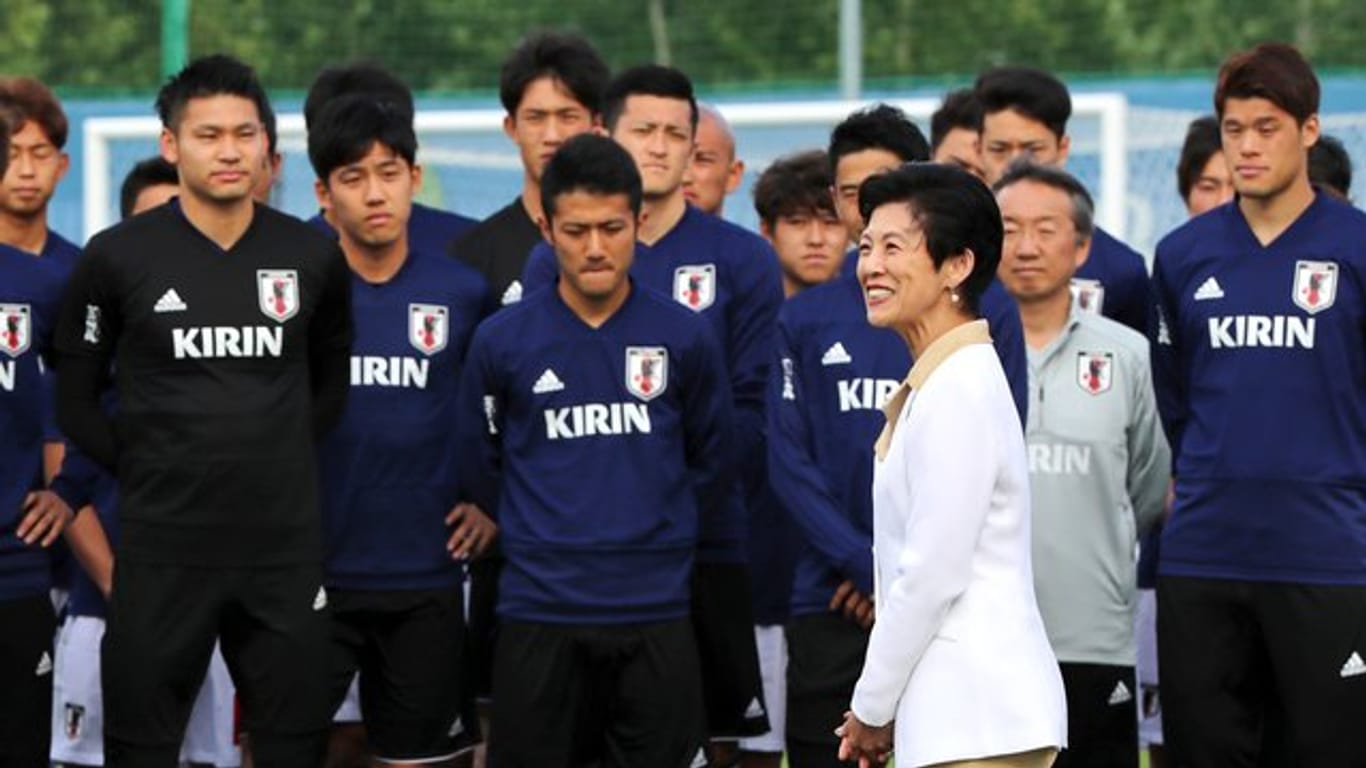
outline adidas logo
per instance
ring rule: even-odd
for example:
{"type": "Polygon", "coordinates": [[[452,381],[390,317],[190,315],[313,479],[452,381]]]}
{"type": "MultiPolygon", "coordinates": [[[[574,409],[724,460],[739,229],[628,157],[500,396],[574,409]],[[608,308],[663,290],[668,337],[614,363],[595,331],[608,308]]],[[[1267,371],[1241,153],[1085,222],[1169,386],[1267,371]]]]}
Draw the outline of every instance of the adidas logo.
{"type": "Polygon", "coordinates": [[[1198,288],[1194,295],[1194,300],[1199,301],[1218,299],[1224,298],[1225,295],[1217,280],[1212,275],[1198,288]]]}
{"type": "Polygon", "coordinates": [[[1340,671],[1340,677],[1345,678],[1366,675],[1366,663],[1358,652],[1354,651],[1342,667],[1340,671]]]}
{"type": "Polygon", "coordinates": [[[506,289],[501,298],[501,304],[504,306],[517,303],[521,301],[523,297],[523,288],[520,281],[514,280],[506,289]]]}
{"type": "Polygon", "coordinates": [[[553,370],[548,368],[543,373],[534,384],[533,389],[533,394],[545,394],[553,392],[557,392],[565,389],[565,385],[558,377],[553,370]]]}
{"type": "Polygon", "coordinates": [[[465,731],[461,717],[457,716],[448,731],[448,737],[453,738],[458,736],[465,731]]]}
{"type": "Polygon", "coordinates": [[[706,756],[704,748],[699,748],[697,753],[690,764],[689,768],[707,768],[709,762],[706,756]]]}
{"type": "Polygon", "coordinates": [[[154,306],[153,311],[157,313],[182,312],[188,309],[187,305],[178,294],[174,288],[167,290],[158,300],[154,306]]]}
{"type": "Polygon", "coordinates": [[[822,366],[829,366],[852,363],[852,359],[843,346],[842,343],[837,341],[825,352],[821,360],[822,366]]]}
{"type": "Polygon", "coordinates": [[[314,611],[322,611],[327,605],[327,595],[324,587],[320,587],[311,606],[314,611]]]}
{"type": "Polygon", "coordinates": [[[53,664],[52,659],[49,653],[44,651],[35,668],[35,677],[41,677],[50,674],[53,670],[53,664]]]}
{"type": "Polygon", "coordinates": [[[744,715],[745,719],[764,717],[766,713],[764,708],[756,697],[751,700],[745,711],[744,715]]]}
{"type": "Polygon", "coordinates": [[[1112,706],[1119,705],[1132,701],[1133,697],[1131,692],[1124,682],[1120,680],[1116,685],[1108,699],[1108,704],[1112,706]]]}

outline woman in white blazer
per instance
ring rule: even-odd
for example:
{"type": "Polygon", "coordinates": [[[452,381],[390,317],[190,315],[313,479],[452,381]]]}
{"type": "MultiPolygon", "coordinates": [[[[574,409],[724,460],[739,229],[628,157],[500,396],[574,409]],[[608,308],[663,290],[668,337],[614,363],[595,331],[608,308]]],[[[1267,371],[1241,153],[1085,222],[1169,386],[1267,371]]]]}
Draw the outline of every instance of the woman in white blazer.
{"type": "Polygon", "coordinates": [[[875,621],[862,673],[841,733],[840,757],[878,766],[895,750],[897,766],[1050,766],[1066,739],[1065,697],[1061,677],[1035,601],[1031,563],[1028,469],[1020,421],[984,321],[977,318],[977,300],[994,277],[1002,242],[1002,218],[991,193],[979,180],[952,166],[917,164],[871,178],[860,189],[860,208],[868,225],[860,240],[858,269],[871,325],[897,330],[910,348],[915,364],[886,407],[887,423],[877,442],[874,484],[875,621]]]}

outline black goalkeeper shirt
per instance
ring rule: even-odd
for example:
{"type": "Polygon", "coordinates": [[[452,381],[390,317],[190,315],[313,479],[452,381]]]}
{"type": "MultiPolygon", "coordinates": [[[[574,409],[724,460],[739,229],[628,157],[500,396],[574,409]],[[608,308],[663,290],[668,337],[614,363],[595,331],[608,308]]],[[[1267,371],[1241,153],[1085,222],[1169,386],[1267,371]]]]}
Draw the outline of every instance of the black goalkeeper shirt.
{"type": "Polygon", "coordinates": [[[523,291],[520,280],[531,250],[544,239],[540,229],[527,213],[520,195],[509,204],[481,222],[452,244],[450,252],[483,275],[488,283],[495,303],[505,306],[521,301],[523,291]]]}

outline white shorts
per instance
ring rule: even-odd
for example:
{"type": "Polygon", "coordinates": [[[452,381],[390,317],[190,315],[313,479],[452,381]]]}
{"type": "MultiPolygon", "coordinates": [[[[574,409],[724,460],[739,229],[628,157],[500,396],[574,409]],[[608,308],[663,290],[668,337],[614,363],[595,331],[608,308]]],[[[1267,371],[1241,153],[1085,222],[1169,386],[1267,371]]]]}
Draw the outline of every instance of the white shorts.
{"type": "Polygon", "coordinates": [[[359,723],[364,722],[360,706],[358,690],[358,673],[352,679],[344,700],[334,715],[333,722],[339,724],[359,723]]]}
{"type": "Polygon", "coordinates": [[[1157,610],[1155,590],[1138,590],[1138,603],[1135,621],[1136,665],[1136,674],[1140,692],[1138,698],[1139,736],[1141,745],[1163,745],[1162,723],[1159,690],[1159,674],[1156,629],[1156,616],[1157,610]]]}
{"type": "Polygon", "coordinates": [[[755,636],[759,659],[762,684],[770,727],[769,731],[759,736],[739,740],[739,746],[742,751],[773,753],[785,752],[786,683],[788,654],[786,637],[782,626],[755,626],[755,636]]]}
{"type": "MultiPolygon", "coordinates": [[[[76,616],[67,618],[56,645],[50,758],[57,762],[99,766],[104,764],[102,699],[100,683],[100,647],[106,622],[98,617],[76,616]]],[[[233,739],[234,713],[234,689],[219,649],[215,647],[208,672],[194,704],[181,750],[182,760],[211,764],[220,768],[235,768],[241,764],[240,752],[233,739]]]]}

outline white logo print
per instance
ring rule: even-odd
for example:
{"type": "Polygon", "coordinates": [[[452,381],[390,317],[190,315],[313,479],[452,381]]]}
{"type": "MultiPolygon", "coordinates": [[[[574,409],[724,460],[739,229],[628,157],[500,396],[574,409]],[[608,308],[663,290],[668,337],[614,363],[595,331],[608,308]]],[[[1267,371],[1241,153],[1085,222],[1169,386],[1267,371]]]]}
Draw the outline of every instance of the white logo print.
{"type": "Polygon", "coordinates": [[[457,716],[448,731],[448,737],[453,738],[464,732],[464,726],[461,717],[457,716]]]}
{"type": "Polygon", "coordinates": [[[1113,706],[1123,704],[1132,701],[1132,693],[1124,683],[1120,680],[1116,685],[1108,699],[1108,704],[1113,706]]]}
{"type": "Polygon", "coordinates": [[[318,591],[312,604],[312,609],[315,611],[320,611],[326,608],[328,600],[325,588],[320,586],[318,591]]]}
{"type": "Polygon", "coordinates": [[[1225,294],[1215,277],[1211,276],[1201,284],[1194,294],[1194,301],[1200,301],[1219,299],[1224,298],[1225,294]]]}
{"type": "Polygon", "coordinates": [[[825,352],[821,360],[822,366],[829,366],[852,363],[852,359],[843,346],[842,343],[837,341],[825,352]]]}
{"type": "Polygon", "coordinates": [[[278,270],[264,269],[257,271],[258,297],[259,308],[266,316],[279,322],[283,322],[295,316],[299,309],[299,286],[296,270],[278,270]]]}
{"type": "Polygon", "coordinates": [[[183,301],[174,288],[170,288],[158,300],[155,304],[153,310],[156,313],[182,312],[188,309],[187,304],[183,301]]]}
{"type": "Polygon", "coordinates": [[[514,280],[507,288],[501,297],[501,304],[504,306],[517,303],[521,301],[523,296],[523,288],[520,281],[514,280]]]}
{"type": "Polygon", "coordinates": [[[1105,287],[1100,281],[1087,279],[1073,278],[1069,286],[1073,299],[1079,310],[1091,314],[1098,315],[1102,313],[1105,295],[1105,287]]]}
{"type": "Polygon", "coordinates": [[[85,324],[83,338],[84,342],[96,345],[100,344],[100,307],[88,303],[86,307],[85,324]]]}
{"type": "Polygon", "coordinates": [[[1312,315],[1331,307],[1335,302],[1338,273],[1338,266],[1335,262],[1312,261],[1297,261],[1292,296],[1293,302],[1299,307],[1312,315]]]}
{"type": "Polygon", "coordinates": [[[35,668],[35,676],[40,677],[50,674],[53,670],[53,663],[50,654],[44,651],[35,668]]]}
{"type": "Polygon", "coordinates": [[[666,390],[668,382],[668,350],[664,347],[627,347],[626,354],[625,387],[628,391],[640,399],[647,402],[657,397],[666,390]]]}
{"type": "Polygon", "coordinates": [[[1343,665],[1340,671],[1340,677],[1345,678],[1366,675],[1366,663],[1358,652],[1354,651],[1343,665]]]}
{"type": "Polygon", "coordinates": [[[680,266],[675,270],[673,295],[677,301],[695,311],[703,311],[714,303],[716,291],[716,268],[713,264],[680,266]]]}
{"type": "Polygon", "coordinates": [[[536,381],[532,388],[533,394],[547,394],[564,390],[565,386],[552,369],[547,368],[536,381]]]}
{"type": "Polygon", "coordinates": [[[409,305],[409,340],[411,345],[421,353],[430,356],[439,352],[446,347],[448,338],[448,322],[449,312],[447,306],[414,303],[409,305]]]}
{"type": "Polygon", "coordinates": [[[756,697],[751,700],[744,713],[744,718],[757,718],[765,716],[765,710],[756,697]]]}
{"type": "Polygon", "coordinates": [[[17,358],[30,348],[31,330],[31,307],[27,304],[0,304],[0,349],[13,358],[17,358]]]}

